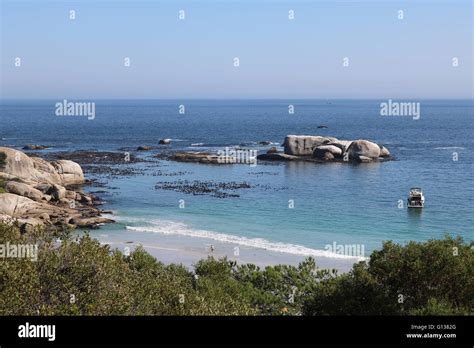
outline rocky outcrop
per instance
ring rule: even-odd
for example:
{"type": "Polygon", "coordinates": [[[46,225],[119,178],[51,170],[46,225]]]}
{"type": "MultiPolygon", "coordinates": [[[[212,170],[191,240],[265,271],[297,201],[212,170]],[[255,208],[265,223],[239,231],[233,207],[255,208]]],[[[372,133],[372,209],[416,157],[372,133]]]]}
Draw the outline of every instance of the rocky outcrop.
{"type": "Polygon", "coordinates": [[[171,139],[167,139],[167,138],[165,139],[161,139],[159,140],[159,144],[166,145],[170,144],[171,143],[171,139]]]}
{"type": "Polygon", "coordinates": [[[23,147],[23,150],[43,150],[49,148],[49,147],[44,145],[40,145],[28,144],[23,147]]]}
{"type": "Polygon", "coordinates": [[[320,162],[364,162],[380,161],[392,159],[390,152],[387,148],[367,140],[340,140],[334,137],[322,136],[288,135],[284,141],[284,153],[275,152],[263,154],[258,156],[259,160],[301,161],[320,162]]]}
{"type": "Polygon", "coordinates": [[[287,161],[306,160],[310,160],[310,158],[295,156],[279,152],[280,153],[267,153],[256,156],[258,160],[281,161],[287,161]]]}
{"type": "Polygon", "coordinates": [[[257,163],[257,157],[258,151],[255,149],[229,148],[225,150],[218,150],[217,152],[191,151],[177,151],[157,154],[155,157],[180,162],[189,162],[206,164],[225,165],[235,164],[254,165],[257,163]]]}
{"type": "Polygon", "coordinates": [[[152,147],[151,146],[147,146],[141,145],[143,146],[138,146],[136,150],[139,151],[148,151],[152,149],[152,147]]]}
{"type": "Polygon", "coordinates": [[[100,217],[100,210],[95,207],[100,201],[93,195],[71,189],[71,185],[77,186],[85,182],[84,175],[79,164],[69,160],[47,161],[37,157],[30,157],[20,151],[10,148],[0,147],[0,153],[5,154],[4,164],[0,168],[0,179],[5,182],[4,187],[5,193],[0,194],[0,221],[7,222],[18,222],[24,231],[29,229],[25,226],[43,225],[49,228],[78,227],[95,228],[104,223],[113,222],[112,220],[100,217]]]}
{"type": "Polygon", "coordinates": [[[4,147],[0,147],[0,153],[4,153],[6,157],[4,161],[5,163],[0,170],[0,178],[7,179],[19,179],[27,183],[47,183],[65,185],[80,184],[84,184],[84,175],[81,168],[77,163],[67,160],[61,160],[49,162],[38,157],[30,157],[20,151],[13,149],[4,147]]]}
{"type": "Polygon", "coordinates": [[[311,156],[313,153],[315,148],[321,145],[327,144],[337,140],[336,138],[321,136],[292,135],[288,135],[285,139],[283,144],[284,148],[284,153],[289,155],[300,156],[311,156]]]}
{"type": "Polygon", "coordinates": [[[189,151],[191,152],[177,152],[168,157],[169,161],[170,160],[181,162],[190,162],[208,164],[232,164],[236,162],[235,159],[229,156],[221,156],[207,152],[195,152],[189,151]]]}
{"type": "Polygon", "coordinates": [[[349,158],[356,159],[360,156],[362,156],[374,159],[380,157],[380,147],[376,144],[367,140],[357,140],[352,142],[347,151],[349,154],[349,158]]]}
{"type": "Polygon", "coordinates": [[[320,163],[325,162],[363,163],[377,161],[384,161],[392,159],[390,152],[387,148],[370,141],[361,139],[357,140],[342,140],[328,136],[287,135],[283,143],[284,152],[279,151],[275,146],[256,156],[258,150],[240,149],[239,148],[223,151],[218,151],[217,154],[209,152],[191,151],[161,152],[154,157],[181,162],[190,162],[208,164],[256,164],[255,155],[257,160],[278,161],[303,161],[320,163]]]}
{"type": "Polygon", "coordinates": [[[267,150],[267,154],[276,153],[278,153],[278,151],[276,147],[275,146],[271,147],[271,148],[267,150]]]}
{"type": "Polygon", "coordinates": [[[206,163],[213,163],[218,164],[217,157],[218,156],[207,152],[177,152],[168,157],[168,159],[180,162],[185,162],[206,163]]]}

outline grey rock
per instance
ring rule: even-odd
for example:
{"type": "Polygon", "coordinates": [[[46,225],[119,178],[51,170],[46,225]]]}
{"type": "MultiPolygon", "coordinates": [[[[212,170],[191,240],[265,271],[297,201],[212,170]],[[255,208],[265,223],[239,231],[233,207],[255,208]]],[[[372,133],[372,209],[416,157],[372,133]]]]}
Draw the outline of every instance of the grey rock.
{"type": "Polygon", "coordinates": [[[72,184],[81,184],[85,182],[83,173],[79,164],[69,160],[62,160],[50,162],[38,157],[30,157],[20,151],[0,146],[0,153],[5,154],[5,163],[0,169],[0,178],[7,182],[5,186],[6,193],[0,194],[0,221],[7,223],[17,223],[22,227],[22,231],[26,233],[33,227],[37,225],[42,225],[52,229],[62,228],[64,226],[76,227],[68,223],[72,219],[91,219],[85,221],[83,225],[92,228],[113,220],[100,218],[100,210],[93,205],[98,204],[92,195],[76,192],[71,189],[67,190],[64,186],[72,184]]]}
{"type": "Polygon", "coordinates": [[[364,156],[360,155],[362,156],[358,156],[358,161],[364,163],[372,162],[373,160],[373,158],[368,157],[364,156]]]}
{"type": "Polygon", "coordinates": [[[35,201],[42,201],[44,196],[42,192],[39,190],[26,184],[14,181],[10,181],[6,183],[5,188],[6,191],[14,194],[29,198],[35,201]]]}
{"type": "Polygon", "coordinates": [[[262,154],[257,156],[257,159],[260,160],[281,161],[286,161],[301,160],[301,157],[297,156],[290,155],[283,153],[265,153],[267,154],[262,154]]]}
{"type": "Polygon", "coordinates": [[[391,156],[390,152],[385,146],[381,145],[379,145],[380,149],[380,157],[389,157],[391,156]]]}
{"type": "Polygon", "coordinates": [[[311,156],[313,153],[315,148],[322,145],[337,141],[337,139],[332,137],[318,136],[296,135],[289,135],[286,136],[283,144],[284,148],[284,153],[289,155],[300,156],[311,156]]]}
{"type": "Polygon", "coordinates": [[[148,151],[152,149],[150,146],[138,146],[137,149],[137,151],[148,151]]]}
{"type": "Polygon", "coordinates": [[[278,153],[278,151],[276,147],[271,147],[267,152],[267,154],[276,153],[278,153]]]}
{"type": "Polygon", "coordinates": [[[37,145],[29,144],[23,147],[24,150],[41,150],[49,148],[48,146],[41,145],[37,145]]]}
{"type": "Polygon", "coordinates": [[[380,155],[380,147],[376,144],[367,140],[357,140],[352,142],[348,149],[349,157],[351,159],[358,159],[359,156],[362,156],[372,158],[378,158],[380,155]]]}
{"type": "Polygon", "coordinates": [[[313,153],[313,157],[320,159],[327,159],[326,153],[328,153],[332,155],[332,160],[336,157],[341,157],[343,152],[341,148],[337,146],[333,145],[323,145],[316,147],[313,153]]]}

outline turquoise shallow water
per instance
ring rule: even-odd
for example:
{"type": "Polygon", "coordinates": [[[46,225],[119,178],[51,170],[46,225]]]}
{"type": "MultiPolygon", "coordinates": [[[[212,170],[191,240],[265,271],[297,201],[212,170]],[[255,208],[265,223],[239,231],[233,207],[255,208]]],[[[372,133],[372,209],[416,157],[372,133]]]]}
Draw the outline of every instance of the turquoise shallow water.
{"type": "MultiPolygon", "coordinates": [[[[101,233],[130,235],[147,232],[147,239],[163,235],[202,238],[206,243],[213,240],[303,255],[316,255],[328,244],[363,244],[367,253],[378,247],[386,240],[401,242],[441,237],[446,233],[472,240],[473,232],[473,122],[472,101],[421,101],[421,120],[404,117],[382,117],[379,113],[379,101],[282,101],[202,101],[186,101],[187,111],[184,116],[177,113],[179,101],[97,101],[97,115],[95,120],[54,117],[54,102],[6,102],[1,107],[2,128],[0,134],[2,146],[22,146],[27,143],[54,145],[54,151],[83,149],[116,150],[123,146],[156,145],[160,138],[173,138],[172,149],[191,149],[191,144],[202,143],[201,149],[216,150],[226,146],[243,145],[263,152],[268,147],[257,145],[262,140],[281,143],[286,134],[314,134],[329,135],[344,139],[367,138],[386,145],[396,157],[396,161],[361,165],[296,163],[215,166],[158,160],[137,166],[145,170],[144,175],[111,179],[104,195],[107,203],[105,208],[112,210],[120,223],[104,227],[101,233]],[[158,181],[173,182],[177,180],[250,183],[251,188],[238,190],[239,197],[218,198],[207,195],[189,195],[178,192],[154,189],[158,181]],[[421,212],[398,208],[398,199],[405,201],[411,186],[422,187],[426,197],[426,206],[421,212]],[[296,106],[296,115],[288,115],[287,107],[290,102],[296,106]],[[166,174],[181,172],[176,176],[155,176],[158,170],[166,174]],[[294,200],[294,209],[288,209],[288,200],[294,200]],[[328,125],[329,129],[316,129],[319,124],[328,125]],[[185,204],[184,210],[178,206],[182,198],[185,204]],[[452,161],[455,152],[459,160],[452,161]]],[[[149,158],[159,150],[139,154],[149,158]]]]}

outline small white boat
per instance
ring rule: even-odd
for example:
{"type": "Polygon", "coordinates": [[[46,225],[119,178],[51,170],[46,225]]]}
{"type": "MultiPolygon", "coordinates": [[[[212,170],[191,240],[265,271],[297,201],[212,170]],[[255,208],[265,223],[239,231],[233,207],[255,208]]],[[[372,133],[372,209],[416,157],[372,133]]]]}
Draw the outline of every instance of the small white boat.
{"type": "Polygon", "coordinates": [[[409,196],[407,202],[408,208],[424,208],[425,198],[421,189],[422,188],[411,188],[409,194],[409,196]]]}

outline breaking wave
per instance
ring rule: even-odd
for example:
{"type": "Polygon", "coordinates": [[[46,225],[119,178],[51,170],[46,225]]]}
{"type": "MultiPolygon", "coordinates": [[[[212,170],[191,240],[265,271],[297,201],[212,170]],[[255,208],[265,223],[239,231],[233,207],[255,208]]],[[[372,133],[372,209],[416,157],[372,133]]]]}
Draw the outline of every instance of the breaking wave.
{"type": "Polygon", "coordinates": [[[451,146],[453,147],[437,147],[434,149],[439,150],[463,150],[467,148],[463,147],[451,146]]]}
{"type": "Polygon", "coordinates": [[[189,237],[209,239],[214,240],[219,242],[230,243],[248,247],[263,249],[270,251],[286,253],[297,255],[310,256],[360,260],[360,257],[337,254],[329,251],[313,249],[299,245],[277,242],[273,242],[260,238],[250,238],[221,233],[204,230],[194,229],[183,223],[165,220],[146,221],[151,225],[143,226],[132,226],[126,225],[126,229],[132,231],[158,233],[166,235],[177,235],[189,237]]]}

